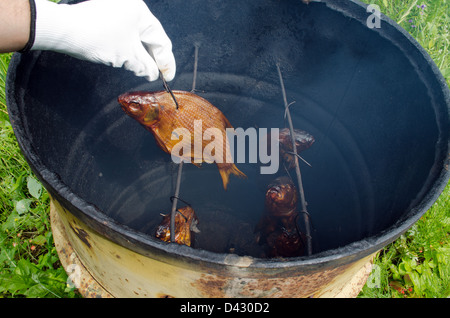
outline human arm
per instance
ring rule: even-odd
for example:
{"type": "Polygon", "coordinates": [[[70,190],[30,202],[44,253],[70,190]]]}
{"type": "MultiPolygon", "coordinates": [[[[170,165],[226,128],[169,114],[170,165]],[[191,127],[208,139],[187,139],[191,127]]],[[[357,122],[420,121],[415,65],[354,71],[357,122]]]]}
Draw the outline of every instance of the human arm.
{"type": "Polygon", "coordinates": [[[29,39],[30,27],[30,9],[28,0],[0,0],[0,53],[4,53],[18,51],[24,48],[29,39]]]}
{"type": "MultiPolygon", "coordinates": [[[[50,50],[70,55],[77,58],[116,67],[122,67],[133,72],[138,76],[144,77],[151,81],[156,80],[159,76],[159,69],[167,81],[172,80],[175,75],[176,68],[171,42],[157,18],[153,15],[142,0],[92,0],[70,5],[66,4],[58,4],[45,0],[32,0],[35,5],[36,18],[29,23],[30,30],[28,34],[31,42],[30,50],[50,50]]],[[[7,2],[24,0],[0,0],[7,2]]],[[[28,19],[32,15],[28,11],[28,19]]],[[[19,44],[23,44],[23,38],[19,44]]]]}

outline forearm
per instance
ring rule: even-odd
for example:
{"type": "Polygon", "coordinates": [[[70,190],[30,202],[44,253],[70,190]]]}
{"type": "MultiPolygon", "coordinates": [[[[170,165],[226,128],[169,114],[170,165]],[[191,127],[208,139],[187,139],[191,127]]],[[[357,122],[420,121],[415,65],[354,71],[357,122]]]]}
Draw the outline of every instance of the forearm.
{"type": "Polygon", "coordinates": [[[30,28],[30,9],[29,0],[0,0],[0,53],[17,51],[23,49],[29,40],[30,28]]]}

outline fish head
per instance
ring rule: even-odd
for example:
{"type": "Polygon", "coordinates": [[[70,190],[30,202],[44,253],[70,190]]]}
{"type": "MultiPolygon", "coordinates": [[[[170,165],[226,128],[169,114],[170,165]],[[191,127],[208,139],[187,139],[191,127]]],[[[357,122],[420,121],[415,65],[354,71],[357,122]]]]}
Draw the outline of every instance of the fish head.
{"type": "Polygon", "coordinates": [[[266,207],[272,215],[277,216],[281,216],[287,213],[291,213],[296,207],[298,199],[298,195],[297,190],[295,186],[291,180],[287,177],[281,177],[276,179],[270,184],[268,189],[266,193],[266,207]]]}
{"type": "Polygon", "coordinates": [[[297,149],[297,152],[299,152],[307,149],[312,146],[312,145],[315,141],[315,140],[314,136],[305,131],[299,130],[298,130],[294,132],[294,137],[297,149]]]}
{"type": "MultiPolygon", "coordinates": [[[[298,153],[307,149],[312,146],[315,141],[314,136],[305,131],[297,129],[294,129],[294,139],[298,153]]],[[[290,135],[290,130],[287,128],[285,128],[280,131],[279,137],[280,143],[282,148],[288,151],[292,152],[292,141],[290,135]]]]}
{"type": "Polygon", "coordinates": [[[158,97],[158,92],[154,93],[144,92],[130,92],[122,94],[117,98],[124,112],[139,122],[144,125],[151,125],[159,121],[160,117],[161,106],[158,97]]]}

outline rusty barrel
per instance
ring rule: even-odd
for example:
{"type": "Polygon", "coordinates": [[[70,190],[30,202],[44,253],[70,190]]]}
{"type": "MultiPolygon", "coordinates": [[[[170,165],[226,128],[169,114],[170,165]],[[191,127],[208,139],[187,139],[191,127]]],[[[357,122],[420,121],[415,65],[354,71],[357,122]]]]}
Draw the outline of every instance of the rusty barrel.
{"type": "Polygon", "coordinates": [[[448,182],[449,118],[450,93],[443,76],[422,47],[392,20],[367,8],[358,1],[347,0],[299,1],[242,1],[192,0],[188,5],[182,0],[148,0],[149,8],[162,23],[172,41],[178,74],[170,84],[172,89],[189,91],[192,87],[195,51],[198,46],[197,93],[221,110],[236,129],[286,128],[284,107],[277,66],[281,71],[290,108],[294,128],[304,130],[313,135],[317,141],[301,155],[311,166],[300,162],[305,196],[311,217],[313,254],[307,257],[263,258],[260,245],[254,243],[254,229],[263,212],[266,187],[276,176],[287,174],[282,164],[275,175],[259,173],[262,162],[250,162],[248,157],[236,166],[249,177],[244,180],[232,177],[225,192],[215,164],[184,165],[181,181],[180,198],[192,205],[199,219],[194,248],[155,240],[154,232],[163,214],[169,213],[176,183],[177,165],[158,146],[152,135],[122,111],[117,101],[118,95],[131,90],[163,90],[161,81],[149,83],[125,70],[86,62],[59,53],[38,51],[12,56],[6,86],[8,111],[20,147],[29,164],[52,197],[51,213],[56,245],[66,270],[79,284],[85,296],[141,297],[283,297],[356,296],[367,277],[372,256],[411,227],[436,200],[448,182]]]}

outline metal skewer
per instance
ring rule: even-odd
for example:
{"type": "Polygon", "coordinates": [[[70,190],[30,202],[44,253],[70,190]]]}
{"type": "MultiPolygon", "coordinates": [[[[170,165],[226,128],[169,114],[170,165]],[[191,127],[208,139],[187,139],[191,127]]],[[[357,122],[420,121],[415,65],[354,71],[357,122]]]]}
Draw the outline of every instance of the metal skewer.
{"type": "MultiPolygon", "coordinates": [[[[176,184],[175,193],[173,197],[171,214],[170,231],[170,239],[172,243],[175,242],[175,218],[177,210],[177,205],[179,197],[180,188],[182,171],[184,162],[182,157],[178,167],[177,178],[176,184]]],[[[196,43],[195,48],[195,53],[194,57],[195,59],[194,64],[193,83],[191,92],[195,91],[197,73],[198,59],[198,46],[196,43]]],[[[165,88],[172,96],[176,104],[178,110],[178,104],[172,92],[162,76],[161,76],[165,88]]]]}
{"type": "Polygon", "coordinates": [[[193,81],[191,93],[192,93],[195,91],[196,85],[197,74],[198,62],[198,56],[199,44],[197,43],[194,44],[195,49],[194,54],[194,66],[193,77],[193,81]]]}
{"type": "MultiPolygon", "coordinates": [[[[295,168],[299,190],[301,205],[301,211],[304,217],[305,229],[305,233],[307,241],[307,252],[308,256],[312,254],[312,238],[310,232],[310,225],[309,214],[307,210],[307,204],[305,198],[302,181],[298,158],[296,155],[294,157],[295,168]]],[[[285,108],[285,113],[289,126],[291,139],[292,143],[293,153],[297,154],[297,150],[294,137],[294,130],[291,116],[289,108],[290,104],[288,104],[283,80],[280,68],[279,63],[276,64],[277,68],[281,87],[285,108]]]]}
{"type": "Polygon", "coordinates": [[[163,85],[166,91],[169,92],[173,99],[176,105],[176,109],[178,110],[179,106],[177,101],[172,91],[167,83],[164,78],[161,71],[159,69],[160,78],[162,79],[163,83],[163,85]]]}
{"type": "Polygon", "coordinates": [[[170,239],[172,243],[175,242],[175,220],[179,195],[180,189],[182,171],[183,165],[183,161],[181,160],[179,164],[177,177],[175,193],[173,197],[172,208],[171,212],[170,233],[170,239]]]}
{"type": "MultiPolygon", "coordinates": [[[[181,161],[179,166],[177,180],[175,193],[173,202],[172,203],[171,217],[170,226],[170,238],[171,242],[175,242],[175,219],[177,207],[177,203],[179,195],[180,186],[181,180],[181,173],[183,161],[181,161]]],[[[179,107],[177,101],[172,91],[162,75],[161,71],[159,71],[160,75],[161,80],[162,79],[165,90],[170,93],[176,105],[176,106],[177,111],[179,107]]]]}

